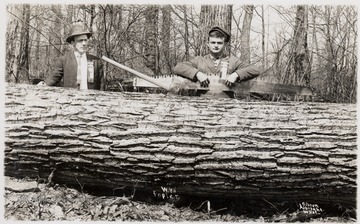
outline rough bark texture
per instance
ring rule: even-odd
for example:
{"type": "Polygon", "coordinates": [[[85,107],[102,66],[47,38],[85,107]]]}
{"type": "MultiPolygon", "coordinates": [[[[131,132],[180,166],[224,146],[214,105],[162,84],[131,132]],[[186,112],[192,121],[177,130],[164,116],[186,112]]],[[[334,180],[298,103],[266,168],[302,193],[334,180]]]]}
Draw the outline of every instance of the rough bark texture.
{"type": "Polygon", "coordinates": [[[171,63],[172,58],[170,56],[171,49],[170,46],[170,42],[171,28],[172,30],[171,23],[172,25],[171,16],[171,5],[163,5],[162,7],[161,5],[162,19],[161,42],[161,52],[162,56],[160,57],[162,60],[163,68],[162,74],[171,74],[172,62],[171,63]]]}
{"type": "Polygon", "coordinates": [[[6,71],[7,71],[6,80],[10,82],[21,83],[29,83],[29,63],[28,59],[29,49],[29,28],[27,24],[31,23],[30,22],[30,4],[25,4],[21,5],[7,5],[8,15],[8,25],[10,32],[6,33],[7,47],[6,54],[7,52],[6,71]]]}
{"type": "Polygon", "coordinates": [[[144,30],[145,30],[145,49],[144,53],[146,60],[146,66],[151,69],[154,73],[156,75],[160,74],[159,73],[159,62],[158,39],[158,32],[157,28],[159,11],[159,6],[155,5],[148,5],[146,8],[146,12],[145,16],[146,18],[144,30]]]}
{"type": "MultiPolygon", "coordinates": [[[[231,35],[231,27],[232,9],[232,5],[201,5],[200,19],[199,40],[199,52],[197,52],[197,55],[204,55],[210,53],[207,46],[208,38],[208,33],[211,28],[215,26],[219,26],[226,30],[231,35]]],[[[225,51],[228,54],[230,54],[230,43],[225,51]]]]}
{"type": "Polygon", "coordinates": [[[253,5],[245,5],[244,8],[245,14],[243,22],[242,30],[240,38],[240,50],[241,54],[240,59],[244,62],[248,63],[248,65],[251,61],[250,48],[250,39],[251,23],[253,15],[254,7],[253,5]]]}
{"type": "Polygon", "coordinates": [[[310,84],[310,73],[311,73],[309,61],[310,61],[309,56],[307,39],[308,27],[308,10],[306,6],[297,6],[297,10],[296,15],[294,33],[294,43],[292,55],[293,59],[293,70],[294,72],[293,79],[290,84],[309,86],[310,84]]]}
{"type": "Polygon", "coordinates": [[[149,190],[170,189],[171,193],[205,196],[238,197],[258,197],[270,200],[294,200],[351,206],[355,207],[356,189],[356,106],[352,104],[336,104],[285,102],[248,102],[231,99],[212,99],[151,94],[133,93],[128,94],[109,92],[71,90],[63,88],[42,87],[23,85],[6,86],[5,119],[5,174],[9,176],[51,178],[54,182],[99,187],[117,188],[127,186],[132,188],[149,190]]]}

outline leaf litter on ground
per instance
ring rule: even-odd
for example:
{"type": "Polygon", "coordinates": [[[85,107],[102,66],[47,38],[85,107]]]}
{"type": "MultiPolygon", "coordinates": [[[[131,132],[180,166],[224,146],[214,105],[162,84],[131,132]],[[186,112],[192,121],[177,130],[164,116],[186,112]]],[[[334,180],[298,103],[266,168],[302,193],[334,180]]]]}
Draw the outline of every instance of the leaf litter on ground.
{"type": "MultiPolygon", "coordinates": [[[[186,207],[177,208],[172,203],[150,203],[134,200],[130,197],[120,196],[98,196],[85,193],[75,189],[57,185],[53,186],[49,186],[45,184],[38,184],[38,189],[32,192],[26,191],[22,192],[18,190],[14,191],[10,189],[6,188],[5,193],[5,212],[4,216],[6,220],[43,221],[52,221],[56,220],[77,221],[169,221],[173,222],[184,221],[205,221],[228,222],[274,222],[299,221],[294,214],[287,214],[281,213],[268,217],[260,216],[256,218],[247,216],[246,214],[236,215],[224,212],[218,213],[213,211],[199,210],[199,211],[186,207]]],[[[305,221],[322,222],[330,222],[337,223],[356,222],[356,220],[351,218],[335,217],[320,217],[305,221]]],[[[15,180],[19,182],[26,182],[27,180],[15,180]]],[[[211,207],[209,203],[207,207],[211,207]]],[[[219,210],[226,210],[225,208],[219,210]]]]}

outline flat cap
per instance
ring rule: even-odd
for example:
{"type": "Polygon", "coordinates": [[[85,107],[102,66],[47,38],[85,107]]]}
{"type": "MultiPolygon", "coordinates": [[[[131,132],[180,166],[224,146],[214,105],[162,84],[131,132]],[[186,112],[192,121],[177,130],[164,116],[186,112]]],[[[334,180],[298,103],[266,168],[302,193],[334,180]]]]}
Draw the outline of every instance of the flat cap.
{"type": "Polygon", "coordinates": [[[225,42],[229,42],[230,40],[230,34],[223,29],[217,26],[216,26],[212,28],[211,28],[209,32],[209,34],[215,31],[217,31],[225,35],[225,42]]]}

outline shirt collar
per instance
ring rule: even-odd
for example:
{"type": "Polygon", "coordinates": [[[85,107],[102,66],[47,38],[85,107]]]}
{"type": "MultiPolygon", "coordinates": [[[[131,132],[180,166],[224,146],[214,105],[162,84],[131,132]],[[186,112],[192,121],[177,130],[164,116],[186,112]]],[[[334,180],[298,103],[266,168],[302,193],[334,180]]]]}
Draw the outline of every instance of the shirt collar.
{"type": "Polygon", "coordinates": [[[209,54],[210,58],[215,61],[216,60],[223,59],[221,58],[226,58],[227,57],[226,54],[223,53],[222,55],[218,57],[214,57],[213,55],[209,54]]]}
{"type": "Polygon", "coordinates": [[[75,51],[74,52],[75,56],[79,58],[81,58],[85,56],[86,54],[87,53],[80,54],[79,52],[75,51]]]}

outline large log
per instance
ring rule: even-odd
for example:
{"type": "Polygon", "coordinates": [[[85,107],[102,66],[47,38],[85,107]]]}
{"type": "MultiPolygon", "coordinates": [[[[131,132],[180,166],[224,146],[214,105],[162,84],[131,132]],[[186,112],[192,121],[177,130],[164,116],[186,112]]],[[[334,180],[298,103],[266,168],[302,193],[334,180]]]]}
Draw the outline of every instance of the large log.
{"type": "Polygon", "coordinates": [[[127,186],[145,190],[167,189],[178,194],[221,197],[259,197],[270,200],[292,200],[342,205],[356,207],[356,106],[352,104],[336,104],[289,102],[247,102],[234,99],[214,99],[156,94],[103,92],[97,91],[81,91],[62,88],[32,86],[28,85],[8,85],[6,89],[5,110],[5,176],[46,178],[50,175],[56,183],[79,184],[95,187],[107,187],[116,188],[127,186]]]}

